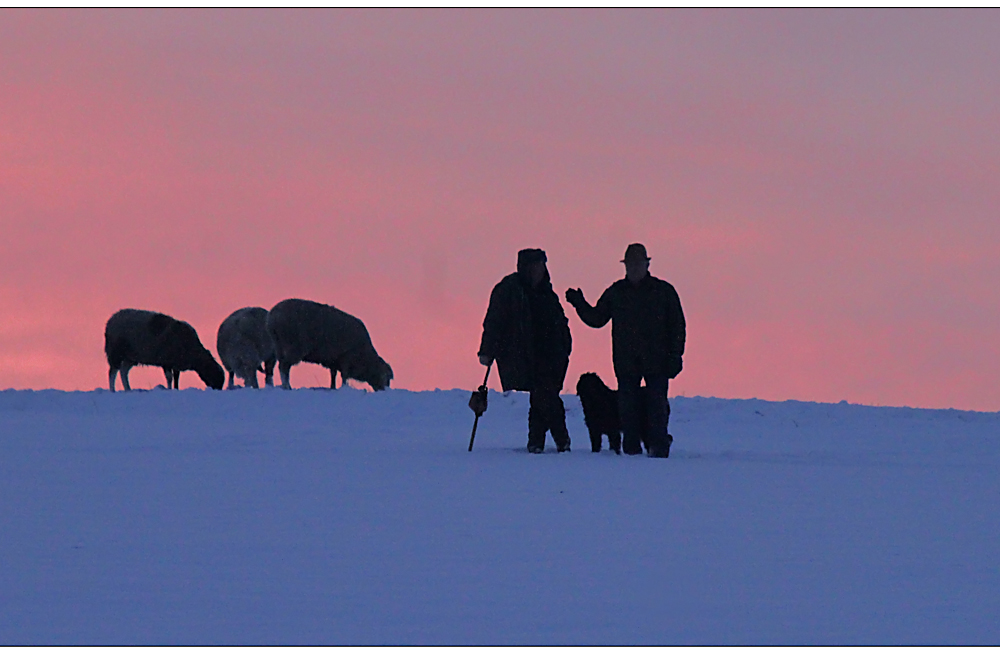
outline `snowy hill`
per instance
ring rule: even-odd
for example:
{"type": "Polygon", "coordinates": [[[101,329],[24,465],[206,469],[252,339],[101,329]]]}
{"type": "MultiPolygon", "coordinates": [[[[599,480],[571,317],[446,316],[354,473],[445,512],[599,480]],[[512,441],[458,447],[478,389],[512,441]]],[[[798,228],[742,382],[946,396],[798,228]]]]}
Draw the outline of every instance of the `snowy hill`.
{"type": "Polygon", "coordinates": [[[267,390],[260,391],[0,392],[0,644],[370,644],[1000,643],[1000,414],[803,403],[675,398],[671,423],[676,440],[670,460],[591,453],[577,398],[566,396],[574,452],[536,456],[524,453],[527,396],[493,394],[471,455],[466,450],[472,419],[466,391],[267,390]]]}

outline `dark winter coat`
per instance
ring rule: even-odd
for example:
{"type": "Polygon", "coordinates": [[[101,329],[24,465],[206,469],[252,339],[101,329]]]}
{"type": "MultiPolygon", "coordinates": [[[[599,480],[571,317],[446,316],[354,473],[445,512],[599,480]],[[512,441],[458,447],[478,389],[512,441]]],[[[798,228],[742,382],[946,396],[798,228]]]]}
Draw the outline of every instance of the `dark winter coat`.
{"type": "Polygon", "coordinates": [[[625,279],[619,280],[608,288],[593,307],[584,301],[575,303],[575,307],[580,318],[588,326],[599,328],[612,321],[613,360],[616,376],[654,375],[665,374],[671,378],[680,373],[686,338],[686,324],[678,294],[670,283],[648,274],[637,286],[625,279]]]}
{"type": "Polygon", "coordinates": [[[572,342],[567,319],[558,297],[553,290],[548,275],[535,289],[531,287],[524,274],[515,272],[502,279],[493,289],[484,322],[479,356],[486,355],[496,360],[503,390],[529,391],[537,387],[562,389],[566,373],[572,342]]]}

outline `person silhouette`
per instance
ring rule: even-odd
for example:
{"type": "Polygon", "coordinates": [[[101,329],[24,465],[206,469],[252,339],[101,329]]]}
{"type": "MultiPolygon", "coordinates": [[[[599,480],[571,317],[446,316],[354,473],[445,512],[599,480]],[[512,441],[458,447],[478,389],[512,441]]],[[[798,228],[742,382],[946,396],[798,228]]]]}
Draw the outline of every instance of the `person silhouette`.
{"type": "Polygon", "coordinates": [[[532,453],[544,452],[546,432],[550,432],[559,452],[569,451],[571,443],[565,420],[565,408],[559,394],[564,384],[572,342],[567,319],[557,295],[553,290],[546,265],[547,257],[542,249],[524,249],[518,252],[516,272],[506,276],[494,287],[483,324],[483,331],[478,356],[481,364],[487,366],[496,361],[503,390],[529,391],[528,439],[527,450],[532,453]]]}
{"type": "Polygon", "coordinates": [[[672,439],[667,430],[670,410],[667,397],[669,382],[681,372],[686,336],[686,323],[678,294],[671,284],[649,274],[649,258],[643,244],[633,243],[628,246],[622,261],[626,268],[626,276],[606,289],[595,306],[589,305],[580,289],[567,289],[565,296],[583,322],[590,327],[600,328],[612,320],[613,365],[618,383],[619,411],[623,434],[623,451],[627,454],[641,454],[643,440],[651,457],[668,457],[672,439]],[[646,384],[645,412],[641,384],[644,379],[646,384]]]}

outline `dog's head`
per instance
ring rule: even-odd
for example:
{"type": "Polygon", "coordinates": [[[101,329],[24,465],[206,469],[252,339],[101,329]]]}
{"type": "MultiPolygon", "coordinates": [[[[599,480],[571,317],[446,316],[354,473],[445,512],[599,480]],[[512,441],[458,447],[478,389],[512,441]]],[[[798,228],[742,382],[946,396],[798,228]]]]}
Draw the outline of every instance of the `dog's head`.
{"type": "Polygon", "coordinates": [[[577,395],[583,397],[585,396],[592,397],[610,392],[610,390],[596,373],[589,372],[581,375],[576,386],[577,395]]]}

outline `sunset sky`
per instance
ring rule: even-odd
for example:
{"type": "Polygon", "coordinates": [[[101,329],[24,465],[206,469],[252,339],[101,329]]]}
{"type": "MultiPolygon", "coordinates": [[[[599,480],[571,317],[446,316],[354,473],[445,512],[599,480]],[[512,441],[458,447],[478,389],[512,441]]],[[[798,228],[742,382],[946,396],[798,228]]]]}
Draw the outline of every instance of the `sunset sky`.
{"type": "MultiPolygon", "coordinates": [[[[620,260],[629,242],[646,243],[653,272],[679,291],[689,326],[684,372],[672,383],[671,394],[999,410],[1000,406],[1000,11],[686,11],[377,11],[36,11],[0,10],[0,388],[91,389],[107,385],[102,332],[108,316],[123,306],[158,310],[192,323],[213,353],[217,326],[234,309],[298,297],[329,303],[363,319],[401,389],[473,388],[483,379],[476,353],[490,290],[515,264],[518,248],[545,248],[555,289],[581,286],[590,302],[625,272],[620,260]]],[[[613,386],[609,329],[587,329],[564,302],[575,342],[566,387],[571,393],[579,373],[595,369],[613,386]]],[[[291,372],[295,387],[327,384],[323,370],[305,365],[291,372]]],[[[132,372],[136,388],[163,382],[158,369],[132,372]]],[[[193,372],[183,374],[182,386],[204,387],[193,372]]]]}

